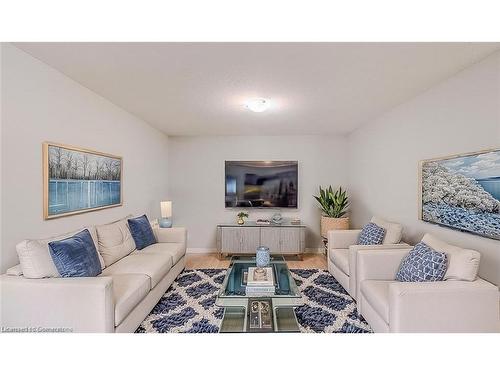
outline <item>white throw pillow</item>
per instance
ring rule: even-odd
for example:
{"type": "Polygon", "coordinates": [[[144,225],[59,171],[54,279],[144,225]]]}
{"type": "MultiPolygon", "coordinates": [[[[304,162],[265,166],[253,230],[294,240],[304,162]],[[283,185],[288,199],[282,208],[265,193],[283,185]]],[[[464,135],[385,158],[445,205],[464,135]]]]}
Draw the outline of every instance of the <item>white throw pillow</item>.
{"type": "MultiPolygon", "coordinates": [[[[88,229],[97,249],[97,235],[94,227],[85,227],[71,232],[45,239],[31,240],[25,240],[15,246],[18,254],[23,276],[27,278],[34,278],[34,279],[50,277],[60,277],[50,254],[48,244],[53,241],[61,240],[72,236],[75,234],[80,232],[85,229],[88,229]]],[[[101,269],[105,267],[104,261],[98,253],[101,266],[101,269]]]]}
{"type": "Polygon", "coordinates": [[[96,226],[98,245],[98,251],[103,258],[106,266],[107,267],[131,253],[136,248],[134,240],[129,229],[127,219],[132,216],[129,216],[121,220],[107,224],[96,226]]]}
{"type": "Polygon", "coordinates": [[[401,242],[402,237],[403,227],[401,224],[387,221],[379,217],[374,216],[371,220],[371,222],[382,228],[386,229],[386,234],[383,241],[383,244],[397,244],[401,242]]]}
{"type": "Polygon", "coordinates": [[[480,262],[480,253],[474,250],[466,249],[451,245],[443,241],[442,241],[430,234],[425,234],[421,241],[438,252],[443,252],[447,253],[449,261],[447,271],[443,280],[454,280],[473,281],[476,279],[480,262]]]}

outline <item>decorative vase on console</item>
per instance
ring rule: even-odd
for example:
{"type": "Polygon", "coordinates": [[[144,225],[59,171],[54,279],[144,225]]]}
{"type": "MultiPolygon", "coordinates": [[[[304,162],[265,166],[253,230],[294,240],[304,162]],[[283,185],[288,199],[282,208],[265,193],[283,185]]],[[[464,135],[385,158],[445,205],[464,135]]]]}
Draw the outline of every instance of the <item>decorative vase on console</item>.
{"type": "Polygon", "coordinates": [[[270,251],[269,247],[265,246],[259,246],[256,251],[256,266],[259,268],[263,268],[268,266],[270,262],[270,251]]]}
{"type": "Polygon", "coordinates": [[[238,219],[237,222],[238,225],[243,225],[245,223],[244,218],[248,218],[249,217],[248,213],[246,213],[242,211],[237,214],[238,219]]]}
{"type": "Polygon", "coordinates": [[[277,225],[282,224],[283,220],[281,213],[276,213],[272,216],[271,220],[273,224],[277,225]]]}

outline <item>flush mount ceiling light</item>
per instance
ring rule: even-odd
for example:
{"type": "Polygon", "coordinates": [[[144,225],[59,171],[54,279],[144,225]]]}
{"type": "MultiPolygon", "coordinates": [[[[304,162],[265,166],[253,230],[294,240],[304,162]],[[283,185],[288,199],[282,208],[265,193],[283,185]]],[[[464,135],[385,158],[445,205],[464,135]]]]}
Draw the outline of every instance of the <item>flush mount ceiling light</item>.
{"type": "Polygon", "coordinates": [[[245,104],[245,107],[254,112],[263,112],[270,108],[270,100],[265,98],[251,98],[253,99],[249,99],[245,104]]]}

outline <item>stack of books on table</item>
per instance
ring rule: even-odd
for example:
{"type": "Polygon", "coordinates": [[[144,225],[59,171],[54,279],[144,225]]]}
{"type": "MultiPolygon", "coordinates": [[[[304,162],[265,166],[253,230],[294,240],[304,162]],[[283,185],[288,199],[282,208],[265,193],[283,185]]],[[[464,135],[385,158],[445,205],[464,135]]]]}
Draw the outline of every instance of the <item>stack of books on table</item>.
{"type": "Polygon", "coordinates": [[[246,290],[246,296],[273,296],[275,293],[275,287],[272,267],[256,268],[258,267],[249,267],[248,272],[246,290]]]}

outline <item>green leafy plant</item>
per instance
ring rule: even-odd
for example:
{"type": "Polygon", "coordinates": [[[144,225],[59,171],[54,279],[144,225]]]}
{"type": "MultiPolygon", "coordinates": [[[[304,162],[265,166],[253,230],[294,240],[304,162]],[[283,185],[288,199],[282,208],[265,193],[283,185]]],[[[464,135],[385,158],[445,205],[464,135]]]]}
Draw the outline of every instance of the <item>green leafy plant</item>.
{"type": "Polygon", "coordinates": [[[331,185],[330,187],[323,189],[320,185],[319,190],[319,196],[314,196],[320,205],[320,207],[323,212],[325,216],[333,218],[341,218],[346,214],[349,203],[347,192],[340,187],[334,192],[331,185]]]}
{"type": "Polygon", "coordinates": [[[237,216],[239,219],[248,218],[249,216],[249,214],[245,212],[241,211],[243,212],[239,212],[237,215],[237,216]]]}

